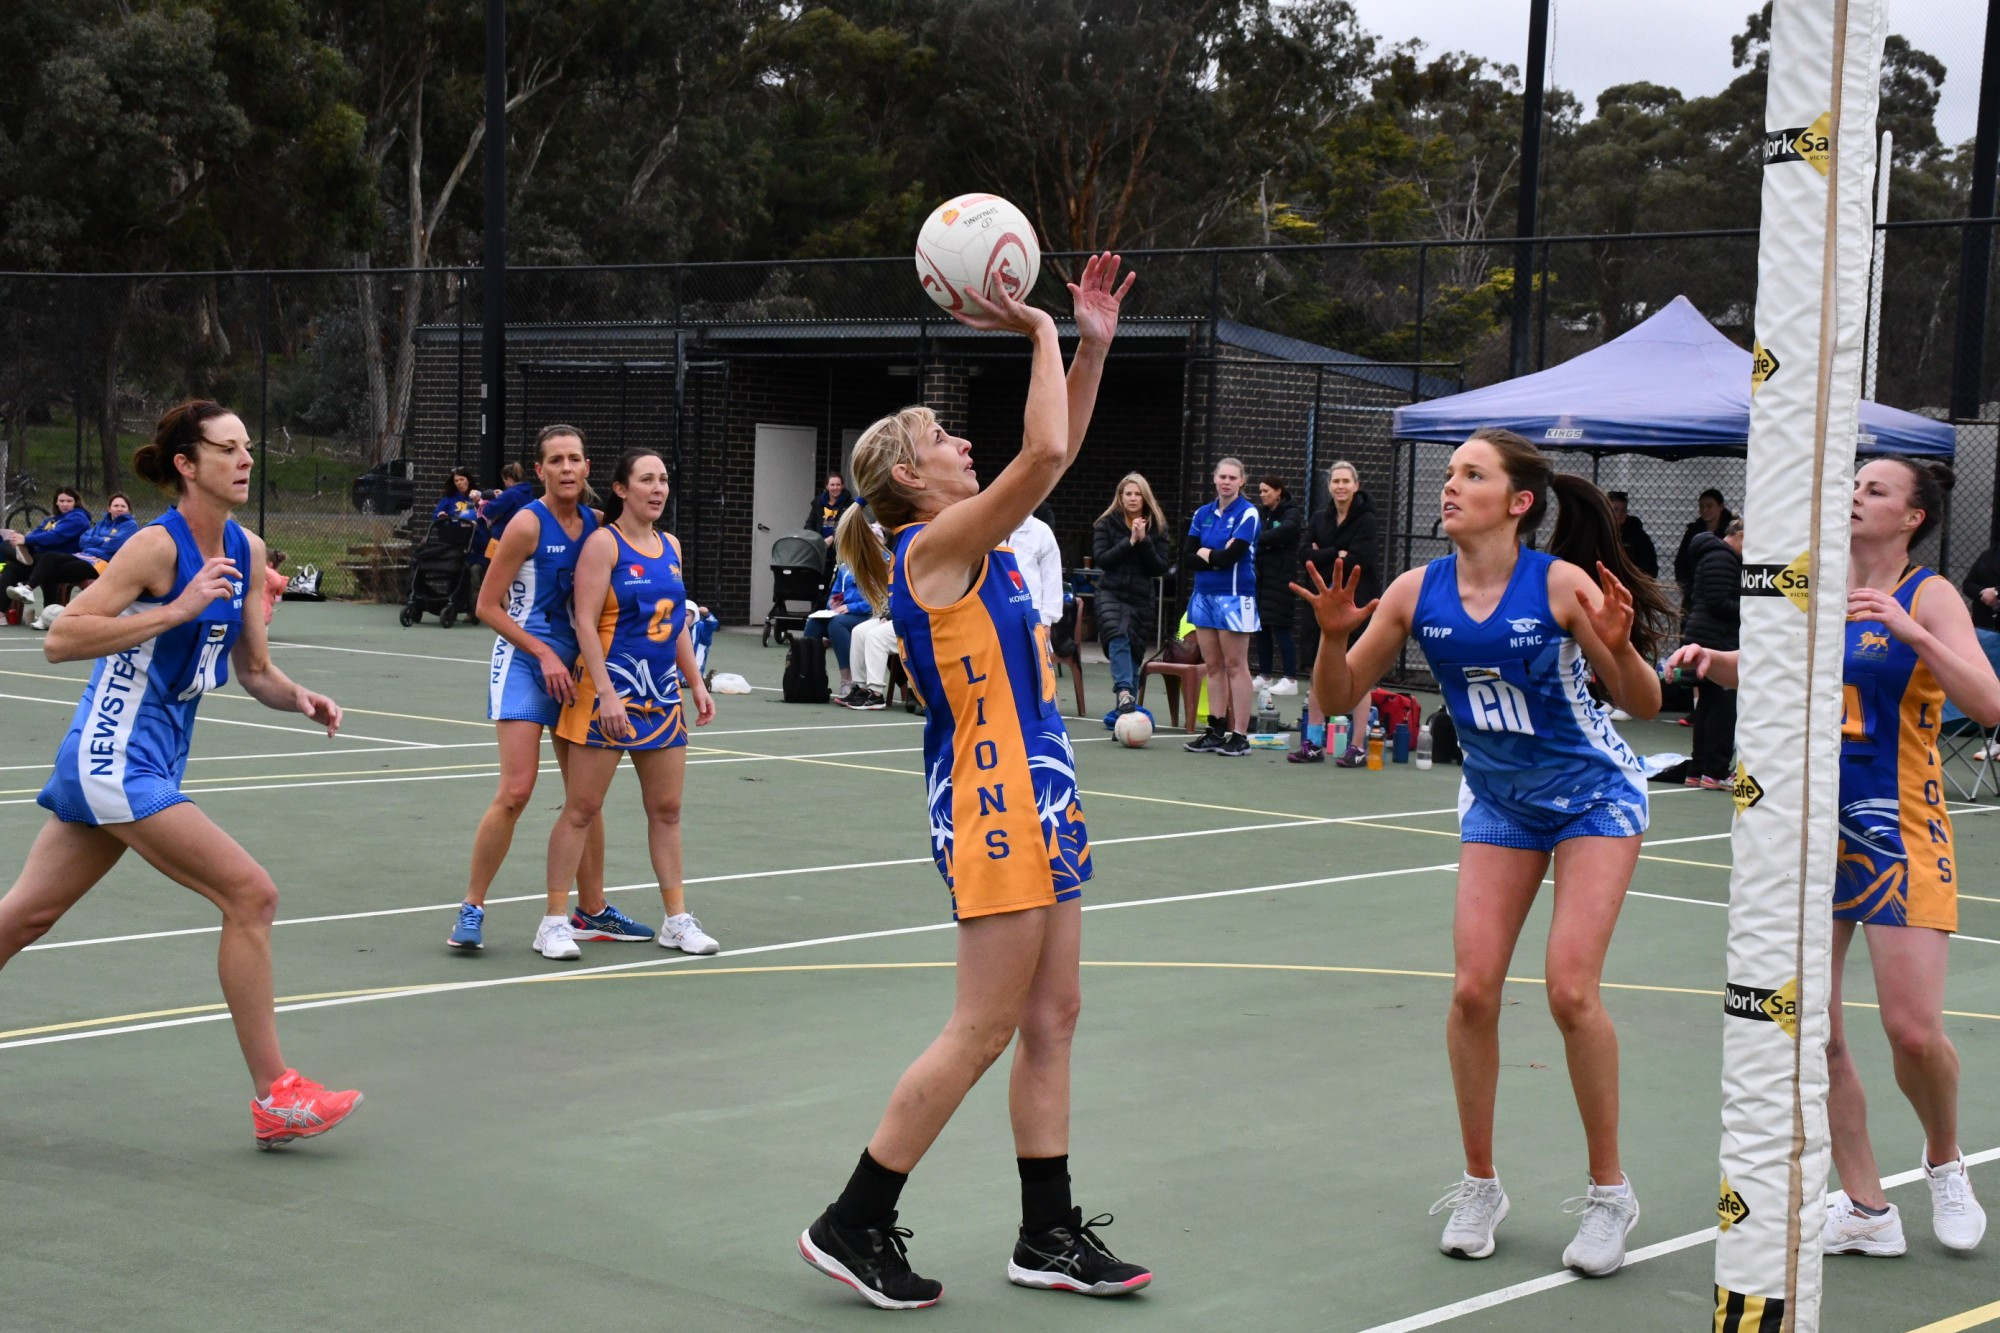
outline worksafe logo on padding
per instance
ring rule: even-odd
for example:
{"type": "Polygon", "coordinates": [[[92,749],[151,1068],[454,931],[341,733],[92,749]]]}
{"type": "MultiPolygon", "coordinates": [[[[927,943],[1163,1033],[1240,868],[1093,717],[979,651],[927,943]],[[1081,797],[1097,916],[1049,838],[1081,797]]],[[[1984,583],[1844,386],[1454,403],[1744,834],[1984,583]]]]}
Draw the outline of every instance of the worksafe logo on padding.
{"type": "Polygon", "coordinates": [[[1764,163],[1766,167],[1785,162],[1806,161],[1825,177],[1829,172],[1832,153],[1830,111],[1815,119],[1811,125],[1766,131],[1764,147],[1764,163]]]}
{"type": "Polygon", "coordinates": [[[1721,1178],[1718,1206],[1718,1226],[1720,1230],[1726,1231],[1736,1224],[1746,1220],[1750,1213],[1750,1209],[1740,1193],[1733,1188],[1726,1175],[1721,1178]]]}
{"type": "Polygon", "coordinates": [[[1780,369],[1780,363],[1774,352],[1767,348],[1758,340],[1753,343],[1752,388],[1753,395],[1780,369]]]}
{"type": "Polygon", "coordinates": [[[1782,596],[1789,600],[1801,611],[1807,610],[1810,596],[1810,552],[1803,552],[1784,566],[1769,564],[1743,565],[1739,591],[1746,597],[1782,596]]]}
{"type": "Polygon", "coordinates": [[[1798,1035],[1798,986],[1795,977],[1776,990],[1739,985],[1732,982],[1726,983],[1724,997],[1726,1015],[1736,1018],[1775,1023],[1795,1041],[1798,1035]]]}

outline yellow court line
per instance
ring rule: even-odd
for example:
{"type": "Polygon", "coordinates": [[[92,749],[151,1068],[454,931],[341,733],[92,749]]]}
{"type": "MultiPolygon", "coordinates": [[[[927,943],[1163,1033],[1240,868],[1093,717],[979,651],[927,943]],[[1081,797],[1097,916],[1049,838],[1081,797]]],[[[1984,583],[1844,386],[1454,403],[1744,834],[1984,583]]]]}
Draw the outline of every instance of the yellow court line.
{"type": "MultiPolygon", "coordinates": [[[[583,981],[647,980],[679,977],[785,973],[951,969],[957,964],[947,961],[897,962],[709,967],[696,964],[637,972],[572,974],[559,972],[519,979],[525,984],[583,981]]],[[[1287,972],[1450,980],[1455,974],[1445,971],[1353,966],[1204,961],[1154,961],[1082,960],[1081,968],[1160,969],[1287,972]]],[[[111,1026],[224,1010],[224,1004],[212,1003],[0,1031],[0,1041],[101,1026],[111,1026]]],[[[413,995],[464,989],[464,983],[453,981],[376,987],[276,997],[275,1003],[281,1006],[375,995],[413,995]]],[[[1721,990],[1633,983],[1601,982],[1601,990],[1720,998],[1721,990]]],[[[1945,1010],[1944,1015],[2000,1022],[2000,1013],[1945,1010]]],[[[1508,975],[1507,983],[1546,986],[1545,978],[1508,975]]],[[[1878,1009],[1878,1004],[1847,1001],[1852,1007],[1878,1009]]]]}
{"type": "Polygon", "coordinates": [[[2000,1302],[1994,1302],[1911,1330],[1911,1333],[1961,1333],[1965,1330],[2000,1321],[2000,1302]]]}

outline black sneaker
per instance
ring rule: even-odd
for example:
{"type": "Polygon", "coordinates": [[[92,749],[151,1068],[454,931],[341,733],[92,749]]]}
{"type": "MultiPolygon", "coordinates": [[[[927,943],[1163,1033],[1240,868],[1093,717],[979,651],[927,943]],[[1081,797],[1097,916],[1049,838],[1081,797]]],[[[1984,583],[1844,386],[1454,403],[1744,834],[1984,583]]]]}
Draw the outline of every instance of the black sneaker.
{"type": "Polygon", "coordinates": [[[1118,1260],[1094,1234],[1094,1228],[1111,1224],[1114,1218],[1108,1213],[1084,1222],[1079,1208],[1072,1210],[1067,1224],[1036,1235],[1020,1234],[1006,1276],[1017,1285],[1097,1296],[1113,1296],[1134,1293],[1149,1284],[1154,1275],[1144,1267],[1118,1260]]]}
{"type": "Polygon", "coordinates": [[[1136,710],[1136,698],[1130,690],[1119,690],[1117,695],[1115,712],[1120,715],[1128,714],[1136,710]]]}
{"type": "Polygon", "coordinates": [[[857,696],[850,700],[849,706],[861,710],[884,710],[887,706],[886,696],[871,688],[863,687],[857,696]]]}
{"type": "Polygon", "coordinates": [[[876,1307],[884,1309],[914,1309],[935,1305],[942,1295],[942,1283],[914,1275],[907,1261],[905,1241],[913,1233],[894,1225],[896,1214],[889,1214],[886,1226],[855,1230],[834,1225],[828,1209],[799,1237],[799,1252],[810,1266],[848,1285],[876,1307]]]}
{"type": "Polygon", "coordinates": [[[1230,732],[1225,737],[1215,752],[1224,757],[1245,757],[1252,751],[1247,737],[1244,733],[1230,732]]]}
{"type": "Polygon", "coordinates": [[[1211,753],[1220,751],[1223,744],[1223,734],[1220,730],[1212,728],[1203,731],[1192,740],[1184,744],[1183,750],[1194,753],[1211,753]]]}
{"type": "Polygon", "coordinates": [[[834,697],[833,702],[843,707],[854,709],[863,708],[867,690],[861,685],[855,682],[834,697]]]}

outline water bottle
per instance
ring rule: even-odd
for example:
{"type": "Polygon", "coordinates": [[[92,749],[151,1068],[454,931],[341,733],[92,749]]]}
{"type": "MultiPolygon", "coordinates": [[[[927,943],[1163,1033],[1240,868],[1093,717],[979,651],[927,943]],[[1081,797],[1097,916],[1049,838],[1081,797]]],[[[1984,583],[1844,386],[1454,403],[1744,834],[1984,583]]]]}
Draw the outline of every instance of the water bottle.
{"type": "Polygon", "coordinates": [[[1432,767],[1433,743],[1430,725],[1426,723],[1420,728],[1415,749],[1415,766],[1418,771],[1427,771],[1432,767]]]}
{"type": "Polygon", "coordinates": [[[1279,731],[1281,723],[1270,689],[1265,687],[1258,696],[1258,711],[1256,721],[1256,731],[1268,733],[1279,731]]]}
{"type": "Polygon", "coordinates": [[[1349,718],[1345,714],[1332,719],[1330,735],[1330,748],[1335,758],[1345,755],[1351,743],[1351,726],[1349,718]]]}
{"type": "Polygon", "coordinates": [[[1409,761],[1411,743],[1408,720],[1406,719],[1397,723],[1394,734],[1392,757],[1394,763],[1403,764],[1409,761]]]}
{"type": "Polygon", "coordinates": [[[1381,771],[1384,765],[1384,753],[1385,735],[1382,727],[1378,721],[1371,724],[1367,733],[1366,762],[1367,768],[1372,771],[1381,771]]]}

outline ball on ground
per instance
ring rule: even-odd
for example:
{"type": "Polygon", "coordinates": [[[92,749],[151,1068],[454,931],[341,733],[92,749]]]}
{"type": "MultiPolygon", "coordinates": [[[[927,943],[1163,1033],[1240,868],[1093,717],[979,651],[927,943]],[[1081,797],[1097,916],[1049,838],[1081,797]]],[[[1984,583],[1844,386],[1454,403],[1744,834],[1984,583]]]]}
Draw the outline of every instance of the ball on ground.
{"type": "Polygon", "coordinates": [[[1120,744],[1129,748],[1143,747],[1150,740],[1154,729],[1151,717],[1145,712],[1135,711],[1119,717],[1113,729],[1115,738],[1120,744]]]}

